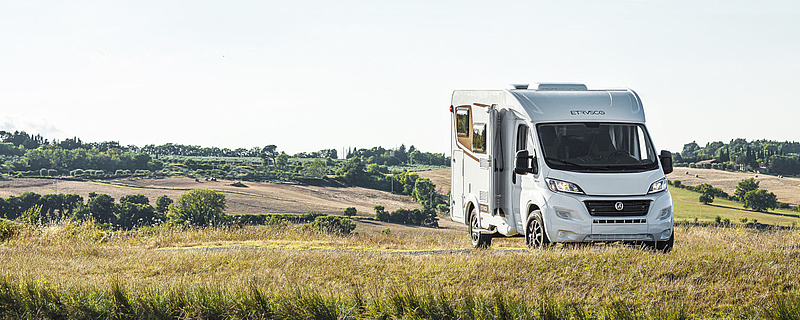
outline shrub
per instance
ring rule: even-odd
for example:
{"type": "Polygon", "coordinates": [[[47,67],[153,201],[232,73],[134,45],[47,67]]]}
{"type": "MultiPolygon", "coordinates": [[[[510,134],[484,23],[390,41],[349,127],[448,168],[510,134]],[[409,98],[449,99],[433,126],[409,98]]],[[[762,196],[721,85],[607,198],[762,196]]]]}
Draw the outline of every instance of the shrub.
{"type": "Polygon", "coordinates": [[[220,192],[208,189],[194,189],[182,195],[175,203],[170,206],[168,217],[171,222],[179,224],[188,224],[196,226],[200,226],[217,225],[226,221],[226,216],[223,211],[227,207],[225,196],[220,192]]]}
{"type": "Polygon", "coordinates": [[[344,215],[350,217],[355,216],[357,213],[357,209],[354,207],[349,207],[344,210],[344,215]]]}
{"type": "Polygon", "coordinates": [[[19,224],[8,220],[0,220],[0,242],[3,242],[7,240],[11,239],[18,234],[21,227],[19,224]]]}
{"type": "Polygon", "coordinates": [[[317,217],[311,225],[311,228],[321,231],[329,233],[340,234],[350,234],[352,230],[354,230],[357,225],[348,218],[339,217],[333,216],[320,216],[322,217],[317,217]]]}
{"type": "Polygon", "coordinates": [[[376,205],[374,207],[376,214],[375,216],[377,220],[387,222],[389,222],[390,214],[386,211],[384,210],[384,206],[376,205]]]}

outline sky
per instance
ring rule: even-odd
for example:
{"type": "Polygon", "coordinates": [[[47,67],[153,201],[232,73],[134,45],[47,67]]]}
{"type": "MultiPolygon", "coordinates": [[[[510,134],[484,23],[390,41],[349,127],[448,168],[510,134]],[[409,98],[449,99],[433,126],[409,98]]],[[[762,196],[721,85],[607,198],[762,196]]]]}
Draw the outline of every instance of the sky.
{"type": "Polygon", "coordinates": [[[327,149],[411,146],[449,155],[449,108],[452,91],[458,89],[504,89],[512,83],[579,82],[591,88],[632,88],[642,98],[649,130],[657,148],[679,152],[684,143],[745,139],[800,140],[797,128],[800,116],[800,1],[575,1],[160,1],[0,1],[0,130],[23,130],[56,140],[76,136],[87,142],[108,141],[139,145],[173,143],[234,148],[274,144],[289,154],[327,149]]]}

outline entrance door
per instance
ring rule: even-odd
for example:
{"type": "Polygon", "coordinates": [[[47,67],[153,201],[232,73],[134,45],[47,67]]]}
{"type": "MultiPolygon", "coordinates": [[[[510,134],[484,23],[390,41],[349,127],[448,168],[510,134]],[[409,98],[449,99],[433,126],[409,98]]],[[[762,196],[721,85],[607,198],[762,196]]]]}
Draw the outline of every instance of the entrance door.
{"type": "Polygon", "coordinates": [[[469,218],[466,205],[473,204],[481,219],[479,220],[481,228],[489,228],[489,220],[484,218],[491,218],[495,203],[492,199],[493,191],[493,177],[494,173],[492,163],[493,140],[496,115],[495,107],[482,104],[475,104],[456,107],[456,148],[463,152],[463,180],[462,189],[464,196],[464,209],[465,217],[469,218]]]}
{"type": "Polygon", "coordinates": [[[460,150],[453,150],[452,154],[451,175],[450,209],[451,220],[464,223],[464,183],[464,153],[460,150]]]}

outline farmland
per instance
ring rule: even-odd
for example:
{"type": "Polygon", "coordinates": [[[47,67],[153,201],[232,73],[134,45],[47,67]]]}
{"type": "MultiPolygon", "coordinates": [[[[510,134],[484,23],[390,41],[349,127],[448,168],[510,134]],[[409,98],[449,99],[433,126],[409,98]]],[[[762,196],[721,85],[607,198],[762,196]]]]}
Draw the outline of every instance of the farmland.
{"type": "Polygon", "coordinates": [[[381,204],[389,210],[400,208],[412,209],[420,207],[407,196],[393,194],[388,192],[358,187],[333,187],[292,184],[281,184],[257,182],[245,182],[246,187],[237,187],[229,185],[234,181],[224,180],[212,181],[198,180],[182,177],[169,177],[161,179],[120,179],[101,182],[89,181],[72,181],[30,178],[16,178],[0,182],[0,196],[19,195],[28,191],[44,194],[55,193],[57,188],[59,193],[74,193],[87,198],[90,192],[103,193],[108,194],[117,199],[125,195],[134,194],[142,194],[147,196],[153,204],[158,196],[167,195],[174,199],[191,189],[204,188],[213,189],[225,193],[228,205],[227,213],[232,214],[297,213],[315,212],[330,213],[341,213],[346,207],[356,207],[359,213],[372,216],[374,212],[373,207],[381,204]]]}
{"type": "MultiPolygon", "coordinates": [[[[440,228],[413,227],[368,220],[358,221],[353,235],[330,234],[290,225],[197,228],[158,226],[126,231],[103,230],[90,223],[68,221],[44,226],[24,225],[0,246],[0,306],[7,317],[48,318],[178,318],[465,318],[595,318],[599,319],[762,318],[785,318],[800,312],[800,253],[800,235],[795,228],[753,228],[737,222],[745,217],[765,225],[789,225],[800,221],[794,211],[759,213],[742,209],[739,203],[717,200],[711,206],[698,203],[696,193],[673,187],[677,221],[675,249],[669,254],[659,254],[620,244],[591,245],[575,247],[559,245],[534,252],[526,249],[521,238],[497,238],[489,250],[471,250],[465,228],[440,215],[440,228]],[[718,215],[733,222],[722,226],[711,223],[718,215]]],[[[1,191],[15,195],[25,191],[78,193],[101,192],[117,197],[138,192],[152,198],[161,194],[178,195],[192,188],[210,188],[224,192],[229,201],[228,213],[250,213],[255,204],[263,206],[257,213],[323,211],[358,205],[359,215],[371,215],[374,203],[412,208],[411,198],[370,189],[245,182],[248,187],[233,187],[230,181],[207,181],[175,177],[160,179],[123,179],[106,183],[28,179],[2,181],[1,191]]],[[[419,175],[435,182],[439,193],[446,193],[449,186],[449,170],[420,171],[419,175]]]]}

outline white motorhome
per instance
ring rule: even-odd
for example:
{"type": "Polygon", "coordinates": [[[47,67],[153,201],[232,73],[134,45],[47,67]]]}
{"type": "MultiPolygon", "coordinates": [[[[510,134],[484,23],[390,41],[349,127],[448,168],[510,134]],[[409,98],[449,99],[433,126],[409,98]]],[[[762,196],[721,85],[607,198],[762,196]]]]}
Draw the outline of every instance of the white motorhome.
{"type": "Polygon", "coordinates": [[[642,244],[666,252],[671,250],[673,242],[673,204],[667,185],[666,174],[672,171],[672,158],[668,150],[657,154],[646,128],[643,108],[639,96],[630,89],[608,90],[588,90],[584,84],[543,83],[531,88],[526,84],[507,90],[458,90],[453,92],[451,107],[452,178],[451,182],[450,215],[452,220],[467,224],[473,247],[488,247],[495,236],[524,236],[529,247],[536,248],[555,243],[621,242],[642,244]]]}

